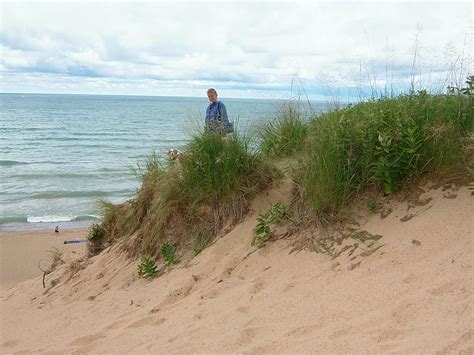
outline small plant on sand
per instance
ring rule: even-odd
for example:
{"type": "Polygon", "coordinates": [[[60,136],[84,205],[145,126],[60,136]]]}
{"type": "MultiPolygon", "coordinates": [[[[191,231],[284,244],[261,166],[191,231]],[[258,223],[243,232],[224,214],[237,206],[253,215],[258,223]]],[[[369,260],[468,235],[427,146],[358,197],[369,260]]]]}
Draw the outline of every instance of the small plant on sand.
{"type": "Polygon", "coordinates": [[[209,237],[206,235],[202,233],[199,233],[195,244],[193,248],[193,255],[197,255],[204,249],[207,244],[209,240],[209,237]]]}
{"type": "Polygon", "coordinates": [[[254,231],[254,237],[252,240],[251,245],[253,246],[262,244],[268,239],[272,232],[270,225],[280,225],[286,220],[287,212],[287,206],[281,203],[274,203],[266,213],[261,213],[257,218],[257,224],[254,231]]]}
{"type": "Polygon", "coordinates": [[[169,242],[166,242],[162,244],[161,249],[162,254],[164,259],[165,265],[169,266],[173,265],[177,263],[175,251],[176,248],[168,243],[169,242]]]}
{"type": "Polygon", "coordinates": [[[272,223],[276,225],[280,225],[286,220],[287,214],[287,209],[288,209],[286,205],[280,202],[273,204],[270,208],[267,213],[267,218],[269,223],[272,223]]]}
{"type": "Polygon", "coordinates": [[[251,246],[260,245],[267,239],[271,232],[271,229],[268,224],[265,214],[260,214],[257,218],[257,224],[255,230],[255,235],[251,242],[251,246]]]}
{"type": "Polygon", "coordinates": [[[157,276],[158,270],[156,263],[151,257],[143,256],[142,256],[141,260],[138,266],[137,270],[139,277],[148,279],[152,279],[157,276]]]}
{"type": "Polygon", "coordinates": [[[369,201],[368,207],[371,212],[375,213],[379,208],[379,206],[377,202],[373,200],[370,203],[369,201]]]}

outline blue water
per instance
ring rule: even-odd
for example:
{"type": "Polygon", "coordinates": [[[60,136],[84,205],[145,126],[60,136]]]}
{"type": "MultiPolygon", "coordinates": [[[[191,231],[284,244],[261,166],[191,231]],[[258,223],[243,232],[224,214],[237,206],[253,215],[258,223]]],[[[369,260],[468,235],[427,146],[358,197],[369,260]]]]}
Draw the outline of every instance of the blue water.
{"type": "MultiPolygon", "coordinates": [[[[21,94],[0,94],[0,228],[4,230],[29,227],[35,228],[48,227],[57,224],[70,225],[72,220],[81,225],[90,223],[98,216],[97,199],[106,199],[117,203],[132,197],[138,186],[138,181],[129,168],[144,160],[145,155],[154,151],[164,156],[169,147],[182,148],[191,134],[197,130],[203,120],[207,98],[79,95],[21,94]]],[[[238,121],[239,131],[254,132],[255,127],[272,118],[284,102],[272,100],[230,99],[221,99],[226,105],[231,118],[238,121]]],[[[325,110],[324,104],[312,103],[312,110],[325,110]]],[[[302,111],[309,111],[307,103],[302,105],[302,111]]]]}

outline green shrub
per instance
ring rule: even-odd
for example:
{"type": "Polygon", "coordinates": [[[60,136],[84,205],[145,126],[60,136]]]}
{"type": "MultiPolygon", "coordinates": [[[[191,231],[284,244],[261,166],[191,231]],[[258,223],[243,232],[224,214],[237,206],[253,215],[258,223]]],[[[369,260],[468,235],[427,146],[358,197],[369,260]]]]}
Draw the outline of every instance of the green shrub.
{"type": "Polygon", "coordinates": [[[90,255],[95,255],[97,254],[104,249],[104,238],[106,234],[104,228],[98,223],[94,223],[90,226],[87,237],[88,243],[87,248],[90,255]]]}
{"type": "Polygon", "coordinates": [[[164,260],[165,265],[169,266],[173,265],[177,263],[175,250],[176,251],[175,247],[166,242],[161,245],[161,250],[164,260]]]}
{"type": "Polygon", "coordinates": [[[244,136],[240,136],[236,133],[230,135],[224,139],[217,135],[209,133],[203,133],[192,138],[188,144],[187,149],[188,154],[182,162],[182,196],[196,204],[202,202],[219,202],[228,201],[237,193],[242,192],[246,194],[260,190],[268,184],[274,174],[268,164],[264,162],[262,158],[250,151],[250,139],[244,136]]]}
{"type": "Polygon", "coordinates": [[[472,103],[466,96],[442,95],[431,95],[424,91],[418,93],[392,98],[384,98],[361,103],[324,114],[311,120],[308,130],[307,146],[302,154],[294,177],[297,184],[300,200],[321,220],[327,220],[338,215],[341,207],[359,191],[372,187],[382,190],[385,194],[389,194],[406,185],[426,173],[437,175],[446,174],[462,167],[463,145],[466,137],[472,130],[472,103]]]}
{"type": "Polygon", "coordinates": [[[280,225],[286,221],[287,215],[287,206],[279,202],[274,204],[273,204],[267,212],[259,214],[257,218],[257,224],[254,230],[254,237],[251,242],[252,246],[256,245],[260,245],[268,239],[272,232],[271,225],[280,225]]]}
{"type": "Polygon", "coordinates": [[[103,226],[106,232],[106,239],[113,242],[116,238],[128,235],[134,237],[123,245],[130,255],[149,254],[158,258],[161,251],[160,244],[168,239],[178,248],[189,243],[185,240],[190,235],[207,235],[196,247],[195,254],[211,239],[218,234],[224,223],[234,223],[243,217],[248,208],[248,202],[254,194],[264,189],[281,176],[278,171],[251,148],[251,140],[235,132],[224,138],[204,131],[193,136],[183,151],[178,164],[163,164],[155,152],[146,157],[145,163],[132,169],[141,182],[140,188],[132,199],[124,203],[117,205],[102,201],[103,219],[103,226]]]}
{"type": "Polygon", "coordinates": [[[90,241],[97,241],[102,240],[102,239],[104,236],[104,230],[101,225],[97,223],[93,223],[89,229],[88,235],[87,238],[90,241]]]}
{"type": "Polygon", "coordinates": [[[284,107],[275,120],[270,121],[261,127],[258,133],[260,140],[260,148],[263,153],[269,156],[282,157],[291,155],[297,150],[302,149],[304,141],[307,136],[307,124],[303,119],[299,111],[292,106],[284,107]]]}
{"type": "Polygon", "coordinates": [[[151,257],[143,256],[142,256],[141,260],[138,266],[137,270],[139,277],[145,278],[148,279],[152,279],[157,276],[158,270],[156,263],[151,257]]]}

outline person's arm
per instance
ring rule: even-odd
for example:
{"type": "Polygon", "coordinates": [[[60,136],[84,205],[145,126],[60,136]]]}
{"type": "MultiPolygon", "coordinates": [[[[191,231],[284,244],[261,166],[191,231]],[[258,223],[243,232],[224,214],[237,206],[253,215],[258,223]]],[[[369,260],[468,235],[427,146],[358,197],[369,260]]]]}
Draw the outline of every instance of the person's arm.
{"type": "Polygon", "coordinates": [[[206,109],[205,120],[206,124],[208,122],[210,117],[209,118],[210,114],[210,108],[209,104],[207,108],[206,109]]]}
{"type": "Polygon", "coordinates": [[[221,102],[219,106],[219,113],[222,120],[227,124],[229,124],[230,123],[228,117],[225,105],[221,102]]]}

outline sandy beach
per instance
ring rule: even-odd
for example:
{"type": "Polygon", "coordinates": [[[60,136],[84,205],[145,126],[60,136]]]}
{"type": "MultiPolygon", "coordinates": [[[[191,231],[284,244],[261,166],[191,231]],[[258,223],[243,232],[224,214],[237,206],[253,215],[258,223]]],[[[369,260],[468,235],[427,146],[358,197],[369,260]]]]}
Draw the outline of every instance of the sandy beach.
{"type": "MultiPolygon", "coordinates": [[[[474,352],[473,312],[473,272],[472,253],[474,200],[470,188],[462,187],[458,190],[439,189],[426,192],[423,196],[429,203],[419,206],[410,206],[405,202],[390,205],[394,212],[384,219],[378,212],[361,217],[361,229],[382,236],[375,248],[354,240],[350,243],[356,247],[335,257],[306,250],[293,251],[294,239],[281,239],[259,248],[249,246],[256,214],[282,196],[274,194],[253,203],[253,211],[245,221],[189,262],[167,271],[153,281],[139,279],[136,274],[137,261],[127,259],[116,246],[85,262],[79,267],[75,264],[65,264],[48,276],[46,291],[42,288],[40,278],[21,283],[1,293],[0,303],[2,318],[1,353],[53,352],[58,353],[164,353],[173,354],[196,353],[296,353],[323,352],[470,353],[474,352]]],[[[12,237],[4,242],[12,253],[21,244],[13,244],[12,237]]],[[[54,235],[43,235],[50,245],[58,245],[54,235]]]]}
{"type": "Polygon", "coordinates": [[[43,259],[46,259],[46,264],[50,257],[49,252],[51,249],[56,248],[63,252],[76,253],[81,256],[85,251],[85,244],[63,244],[64,240],[84,239],[88,229],[66,229],[62,230],[58,233],[54,233],[54,230],[48,230],[16,231],[0,232],[0,288],[8,288],[18,283],[43,275],[38,266],[38,262],[43,259]]]}

